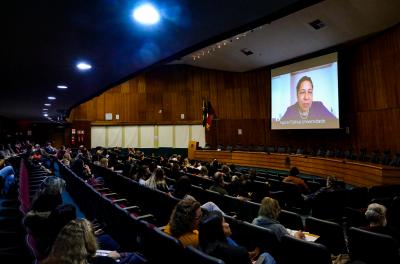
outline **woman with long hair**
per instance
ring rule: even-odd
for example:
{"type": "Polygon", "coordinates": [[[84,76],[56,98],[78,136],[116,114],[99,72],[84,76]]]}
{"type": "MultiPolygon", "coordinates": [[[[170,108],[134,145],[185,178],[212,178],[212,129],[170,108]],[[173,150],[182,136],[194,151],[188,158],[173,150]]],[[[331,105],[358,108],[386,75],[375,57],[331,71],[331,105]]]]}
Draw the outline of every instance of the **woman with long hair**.
{"type": "Polygon", "coordinates": [[[45,259],[41,264],[51,264],[55,263],[60,264],[84,264],[89,263],[88,259],[95,256],[97,248],[97,244],[95,236],[92,229],[91,224],[88,220],[84,219],[78,220],[73,220],[66,225],[62,229],[58,235],[53,245],[50,253],[47,259],[45,259]]]}

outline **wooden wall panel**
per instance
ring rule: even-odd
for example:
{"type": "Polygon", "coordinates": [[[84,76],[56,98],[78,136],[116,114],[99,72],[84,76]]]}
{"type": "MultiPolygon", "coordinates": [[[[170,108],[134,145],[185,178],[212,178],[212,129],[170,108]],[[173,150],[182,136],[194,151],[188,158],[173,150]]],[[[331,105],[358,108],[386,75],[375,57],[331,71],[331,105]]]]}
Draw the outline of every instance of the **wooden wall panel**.
{"type": "Polygon", "coordinates": [[[212,104],[217,116],[210,131],[206,133],[207,142],[213,145],[221,144],[228,145],[282,145],[310,149],[322,147],[347,149],[351,147],[358,149],[366,146],[368,151],[390,149],[394,152],[400,152],[400,121],[400,80],[399,76],[400,70],[400,25],[361,42],[344,46],[339,52],[341,129],[329,130],[270,131],[270,71],[268,67],[244,73],[235,73],[204,69],[181,65],[164,66],[136,77],[109,90],[88,102],[82,104],[71,111],[70,120],[85,120],[95,122],[104,121],[104,112],[120,113],[120,122],[139,124],[149,122],[168,124],[201,123],[202,114],[202,98],[207,98],[212,104]],[[243,134],[238,136],[237,129],[242,129],[243,134]],[[181,121],[181,114],[185,114],[185,119],[181,121]]]}

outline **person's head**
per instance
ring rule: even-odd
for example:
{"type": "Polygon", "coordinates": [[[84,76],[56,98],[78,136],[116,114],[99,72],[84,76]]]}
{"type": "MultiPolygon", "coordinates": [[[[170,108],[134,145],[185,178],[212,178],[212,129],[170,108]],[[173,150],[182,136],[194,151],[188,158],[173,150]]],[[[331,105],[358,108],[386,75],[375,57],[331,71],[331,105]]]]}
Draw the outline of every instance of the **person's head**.
{"type": "Polygon", "coordinates": [[[229,174],[231,172],[230,168],[226,165],[224,165],[221,167],[221,171],[226,174],[229,174]]]}
{"type": "Polygon", "coordinates": [[[386,220],[386,207],[380,204],[376,203],[373,203],[369,205],[366,212],[365,213],[366,218],[370,225],[371,226],[386,226],[387,221],[386,220]]]}
{"type": "Polygon", "coordinates": [[[54,195],[61,194],[64,190],[66,186],[65,180],[62,179],[62,178],[54,176],[48,176],[42,181],[39,188],[41,193],[44,193],[54,195]]]}
{"type": "Polygon", "coordinates": [[[281,209],[278,201],[272,198],[268,197],[264,197],[261,202],[260,208],[258,214],[260,216],[261,216],[276,220],[278,218],[281,211],[281,209]]]}
{"type": "Polygon", "coordinates": [[[66,152],[65,154],[64,152],[63,159],[66,160],[71,161],[71,157],[70,153],[66,152]]]}
{"type": "Polygon", "coordinates": [[[208,175],[208,170],[206,166],[201,166],[200,170],[200,174],[206,176],[208,175]]]}
{"type": "Polygon", "coordinates": [[[180,171],[180,167],[178,163],[176,163],[176,162],[172,164],[172,168],[171,171],[176,173],[180,171]]]}
{"type": "Polygon", "coordinates": [[[292,167],[289,172],[289,175],[292,176],[299,176],[297,175],[301,173],[300,172],[298,168],[296,167],[292,167]]]}
{"type": "Polygon", "coordinates": [[[0,158],[0,169],[4,167],[5,165],[5,159],[4,158],[0,158]]]}
{"type": "Polygon", "coordinates": [[[54,243],[49,256],[43,263],[49,264],[50,263],[66,263],[70,264],[77,263],[87,263],[86,259],[95,255],[97,248],[97,244],[95,236],[92,229],[91,224],[88,220],[84,219],[78,220],[73,220],[63,227],[57,237],[54,243]]]}
{"type": "Polygon", "coordinates": [[[155,169],[156,171],[157,165],[155,162],[151,162],[148,167],[150,171],[150,173],[154,173],[155,169]]]}
{"type": "Polygon", "coordinates": [[[129,153],[128,155],[128,159],[129,161],[134,160],[135,157],[133,153],[129,153]]]}
{"type": "Polygon", "coordinates": [[[251,180],[255,180],[257,175],[257,171],[255,169],[251,169],[249,172],[249,179],[251,180]]]}
{"type": "Polygon", "coordinates": [[[49,224],[48,228],[49,228],[49,238],[53,243],[61,229],[71,221],[76,219],[77,215],[76,214],[76,208],[74,205],[70,204],[64,204],[57,206],[50,214],[48,220],[49,224]]]}
{"type": "Polygon", "coordinates": [[[332,188],[336,187],[337,183],[337,181],[336,177],[332,176],[329,176],[327,179],[326,183],[326,187],[328,188],[332,188]]]}
{"type": "Polygon", "coordinates": [[[225,185],[224,181],[224,178],[225,174],[221,172],[216,172],[214,175],[214,185],[224,186],[225,185]]]}
{"type": "Polygon", "coordinates": [[[108,168],[108,159],[106,158],[101,158],[100,161],[100,166],[107,168],[108,168]]]}
{"type": "Polygon", "coordinates": [[[175,197],[181,199],[185,197],[185,195],[190,194],[191,190],[191,182],[188,176],[181,176],[177,181],[175,185],[175,189],[173,195],[175,197]]]}
{"type": "Polygon", "coordinates": [[[172,236],[178,238],[184,234],[190,232],[197,229],[199,221],[202,215],[201,206],[199,202],[191,198],[186,198],[178,202],[173,211],[171,215],[169,223],[172,236]]]}
{"type": "Polygon", "coordinates": [[[155,175],[155,179],[158,183],[158,181],[162,181],[165,180],[164,174],[164,170],[161,168],[156,168],[154,173],[155,175]]]}
{"type": "Polygon", "coordinates": [[[296,87],[297,97],[297,102],[301,112],[308,112],[312,104],[313,98],[313,83],[310,77],[306,76],[303,76],[298,82],[296,87]]]}
{"type": "Polygon", "coordinates": [[[199,246],[201,250],[207,253],[211,250],[215,244],[222,243],[227,243],[227,237],[231,235],[231,232],[229,224],[225,222],[223,215],[217,211],[212,211],[205,217],[200,221],[199,226],[199,246]]]}
{"type": "Polygon", "coordinates": [[[147,179],[147,171],[148,173],[147,168],[148,170],[147,166],[139,166],[137,170],[137,172],[135,176],[135,178],[138,182],[141,179],[147,179]]]}

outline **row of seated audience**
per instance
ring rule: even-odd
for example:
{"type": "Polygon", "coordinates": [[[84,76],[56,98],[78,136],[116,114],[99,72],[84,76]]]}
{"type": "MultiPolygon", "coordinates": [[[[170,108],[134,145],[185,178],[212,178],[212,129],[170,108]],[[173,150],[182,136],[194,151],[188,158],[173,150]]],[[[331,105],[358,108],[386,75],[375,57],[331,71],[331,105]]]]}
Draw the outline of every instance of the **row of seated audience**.
{"type": "MultiPolygon", "coordinates": [[[[215,181],[211,188],[218,191],[222,194],[229,194],[224,183],[234,186],[243,175],[236,177],[230,168],[226,166],[221,169],[218,163],[214,161],[207,167],[188,160],[179,161],[181,157],[173,156],[169,159],[158,158],[159,164],[148,162],[142,153],[130,153],[125,163],[121,164],[115,154],[115,161],[111,162],[99,152],[99,164],[105,167],[113,166],[109,169],[119,170],[147,187],[160,190],[178,198],[182,199],[177,205],[171,215],[170,221],[164,228],[165,232],[177,238],[185,245],[194,245],[208,254],[221,258],[227,263],[247,263],[257,260],[260,255],[260,263],[275,263],[273,257],[266,252],[259,252],[256,248],[249,252],[230,239],[229,225],[224,220],[225,213],[213,203],[201,206],[190,193],[191,180],[180,173],[176,174],[176,186],[168,186],[163,168],[178,168],[178,173],[181,169],[180,164],[186,171],[190,169],[203,170],[199,176],[215,181]]],[[[261,203],[258,217],[253,220],[253,224],[265,227],[273,231],[279,239],[288,232],[277,220],[280,210],[278,201],[266,196],[261,203]]],[[[389,234],[396,237],[392,231],[385,227],[386,220],[382,220],[386,213],[382,205],[371,204],[365,214],[370,223],[365,229],[376,232],[389,234]]],[[[88,182],[94,184],[102,181],[101,175],[93,175],[88,165],[81,159],[90,157],[89,152],[82,151],[76,155],[71,154],[77,158],[72,161],[71,167],[74,172],[88,182]]],[[[297,176],[299,170],[293,169],[285,180],[299,186],[303,191],[304,199],[312,199],[317,194],[309,192],[305,183],[297,176]]],[[[51,249],[47,246],[44,251],[46,256],[50,254],[45,263],[60,263],[51,259],[59,259],[64,253],[61,247],[57,249],[51,249]]],[[[300,231],[294,234],[299,239],[304,239],[304,233],[300,231]]],[[[112,253],[110,257],[114,254],[120,258],[122,254],[112,253]]],[[[51,199],[55,204],[60,199],[51,199]]],[[[26,221],[29,227],[29,212],[26,221]]],[[[238,191],[237,198],[243,199],[238,191]]],[[[80,223],[81,228],[86,224],[80,223]]],[[[243,176],[244,181],[249,180],[243,176]]],[[[39,237],[41,232],[36,232],[39,237]]],[[[62,184],[56,184],[61,188],[62,184]]],[[[86,257],[93,254],[85,254],[86,257]]],[[[57,196],[62,192],[59,190],[57,196]]],[[[43,182],[44,186],[49,185],[43,182]]],[[[245,195],[247,200],[249,195],[245,195]]]]}
{"type": "MultiPolygon", "coordinates": [[[[226,176],[221,173],[217,173],[215,178],[219,179],[225,177],[223,176],[226,176]]],[[[324,189],[319,191],[328,190],[331,188],[331,184],[329,180],[328,183],[327,187],[324,187],[324,189]]],[[[296,177],[296,174],[298,174],[294,171],[293,170],[291,174],[293,174],[292,177],[288,178],[289,181],[290,179],[291,178],[296,177]]],[[[179,186],[179,184],[178,183],[181,182],[180,179],[185,179],[187,178],[183,176],[182,178],[181,176],[177,182],[177,185],[175,186],[179,186]]],[[[300,238],[304,237],[303,236],[301,232],[298,232],[297,235],[300,238]]],[[[314,194],[311,194],[310,197],[312,198],[314,194]]],[[[273,199],[269,198],[271,201],[275,201],[273,199]]],[[[279,226],[279,223],[273,223],[276,224],[279,226]]],[[[273,217],[270,218],[273,219],[273,217]]],[[[147,167],[146,170],[148,169],[147,167]]],[[[276,200],[275,202],[277,203],[276,200]]],[[[174,162],[173,164],[175,164],[174,162]]],[[[151,167],[150,165],[149,167],[151,167]]],[[[273,205],[273,202],[272,203],[273,205]]]]}
{"type": "MultiPolygon", "coordinates": [[[[144,263],[143,257],[139,253],[118,252],[119,245],[114,239],[104,232],[101,223],[91,222],[86,219],[81,219],[77,218],[76,207],[71,204],[64,204],[62,194],[65,189],[65,181],[61,178],[52,175],[51,167],[44,169],[42,165],[36,161],[31,152],[32,166],[43,170],[44,174],[47,175],[40,185],[32,200],[31,206],[24,219],[24,224],[27,229],[34,247],[36,259],[41,263],[49,264],[54,263],[123,263],[127,264],[131,263],[144,263]]],[[[83,164],[82,160],[78,159],[73,162],[79,164],[83,164]]],[[[46,160],[41,158],[42,161],[46,160]]]]}

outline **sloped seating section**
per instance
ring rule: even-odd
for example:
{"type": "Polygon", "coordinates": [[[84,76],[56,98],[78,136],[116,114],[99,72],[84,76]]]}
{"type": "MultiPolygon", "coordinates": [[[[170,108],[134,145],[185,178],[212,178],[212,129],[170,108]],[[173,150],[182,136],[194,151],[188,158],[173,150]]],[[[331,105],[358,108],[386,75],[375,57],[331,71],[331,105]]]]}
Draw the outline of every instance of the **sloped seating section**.
{"type": "Polygon", "coordinates": [[[15,173],[15,178],[17,185],[17,192],[6,198],[0,198],[0,259],[2,263],[32,263],[35,258],[26,240],[27,234],[23,225],[23,218],[26,210],[29,206],[29,186],[28,171],[23,160],[19,156],[9,158],[9,163],[13,166],[15,173]]]}
{"type": "MultiPolygon", "coordinates": [[[[162,232],[157,227],[166,225],[173,208],[179,200],[157,190],[153,190],[138,184],[137,182],[122,175],[102,167],[91,164],[92,170],[96,176],[101,176],[104,180],[104,185],[91,186],[61,164],[60,171],[67,181],[68,190],[89,219],[98,219],[105,222],[109,228],[109,232],[127,250],[141,250],[152,263],[170,262],[177,263],[188,263],[202,260],[206,263],[223,263],[219,260],[212,258],[193,249],[184,249],[178,241],[162,232]],[[159,248],[167,249],[165,253],[159,255],[159,248]],[[158,254],[153,254],[156,249],[158,254]]],[[[350,222],[352,208],[345,206],[350,205],[357,207],[366,206],[370,197],[368,188],[348,190],[321,198],[313,207],[313,217],[306,218],[305,229],[321,237],[314,243],[307,242],[288,237],[278,242],[276,236],[270,230],[255,226],[249,223],[257,215],[260,203],[245,201],[226,195],[226,196],[207,190],[208,180],[194,175],[187,175],[193,179],[198,179],[199,186],[192,184],[192,195],[202,203],[212,201],[218,205],[223,211],[236,217],[226,216],[226,220],[231,226],[233,239],[250,250],[257,246],[273,255],[279,263],[296,263],[303,258],[308,263],[329,263],[331,253],[336,254],[348,253],[346,242],[344,238],[342,217],[348,215],[346,221],[350,222]],[[284,252],[296,252],[289,255],[284,252]],[[354,198],[349,202],[349,196],[354,198]],[[337,223],[328,220],[338,220],[337,223]],[[327,207],[324,211],[323,205],[327,207]]],[[[282,210],[279,220],[286,227],[295,230],[304,230],[303,219],[299,214],[286,210],[282,210]]],[[[169,178],[168,182],[172,184],[177,180],[169,178]]],[[[355,246],[350,248],[350,253],[356,256],[351,250],[356,250],[355,246]]],[[[391,187],[393,194],[397,193],[395,187],[391,187]]],[[[358,211],[360,219],[362,219],[362,211],[358,211]]]]}

